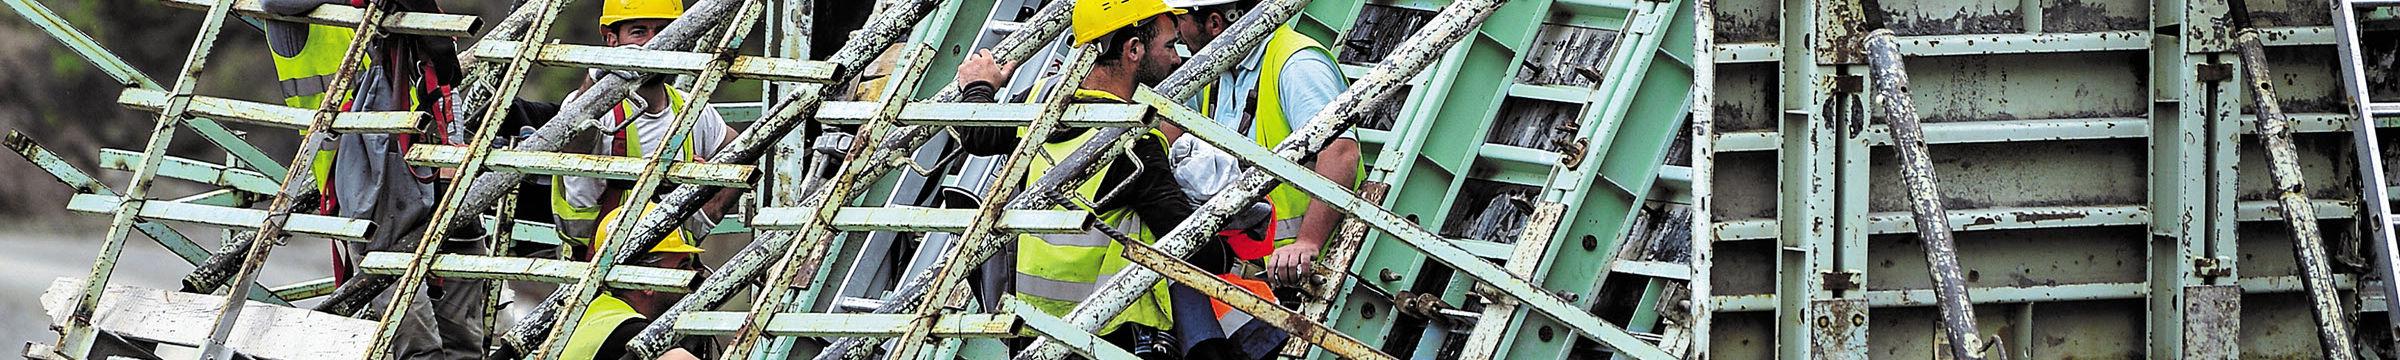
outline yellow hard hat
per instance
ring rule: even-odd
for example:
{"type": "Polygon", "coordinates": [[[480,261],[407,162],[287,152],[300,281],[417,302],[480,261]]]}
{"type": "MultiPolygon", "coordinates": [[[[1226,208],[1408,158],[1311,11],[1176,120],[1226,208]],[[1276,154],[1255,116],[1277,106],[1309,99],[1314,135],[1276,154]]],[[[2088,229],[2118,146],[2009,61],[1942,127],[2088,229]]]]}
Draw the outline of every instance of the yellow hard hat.
{"type": "Polygon", "coordinates": [[[676,19],[684,12],[685,6],[682,0],[605,0],[602,9],[599,20],[601,26],[606,27],[623,20],[642,19],[676,19]]]}
{"type": "MultiPolygon", "coordinates": [[[[688,244],[684,235],[679,226],[667,235],[647,252],[660,253],[700,253],[705,251],[688,244]]],[[[613,227],[613,222],[625,208],[621,207],[602,217],[592,241],[594,247],[604,246],[613,227]]],[[[645,214],[656,209],[656,204],[648,204],[643,211],[645,214]]]]}
{"type": "Polygon", "coordinates": [[[1183,14],[1187,11],[1171,5],[1165,0],[1081,0],[1075,2],[1071,18],[1071,23],[1074,45],[1081,46],[1117,30],[1140,23],[1142,21],[1161,14],[1183,14]]]}

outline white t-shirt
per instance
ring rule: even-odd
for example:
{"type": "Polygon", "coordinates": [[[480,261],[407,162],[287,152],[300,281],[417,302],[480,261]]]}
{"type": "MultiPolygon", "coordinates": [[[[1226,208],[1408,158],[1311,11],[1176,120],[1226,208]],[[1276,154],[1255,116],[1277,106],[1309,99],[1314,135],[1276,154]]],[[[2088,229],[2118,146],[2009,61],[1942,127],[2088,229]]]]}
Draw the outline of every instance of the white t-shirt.
{"type": "MultiPolygon", "coordinates": [[[[667,144],[672,135],[675,116],[671,106],[659,112],[639,114],[629,122],[640,144],[640,149],[645,157],[663,150],[681,151],[681,147],[667,144]]],[[[702,112],[693,125],[687,141],[692,141],[696,158],[684,159],[684,161],[706,161],[719,151],[731,132],[730,128],[716,111],[703,104],[694,108],[702,112]]],[[[566,191],[566,200],[572,205],[579,207],[597,206],[606,187],[606,181],[598,178],[571,176],[561,176],[562,184],[566,191]]],[[[603,134],[611,134],[627,124],[612,123],[614,115],[605,115],[593,120],[595,129],[603,134]]],[[[648,107],[646,100],[639,96],[627,96],[627,100],[637,109],[648,107]]],[[[618,147],[613,136],[603,136],[600,142],[601,149],[612,149],[618,147]]],[[[580,96],[579,92],[569,94],[568,98],[580,96]]]]}

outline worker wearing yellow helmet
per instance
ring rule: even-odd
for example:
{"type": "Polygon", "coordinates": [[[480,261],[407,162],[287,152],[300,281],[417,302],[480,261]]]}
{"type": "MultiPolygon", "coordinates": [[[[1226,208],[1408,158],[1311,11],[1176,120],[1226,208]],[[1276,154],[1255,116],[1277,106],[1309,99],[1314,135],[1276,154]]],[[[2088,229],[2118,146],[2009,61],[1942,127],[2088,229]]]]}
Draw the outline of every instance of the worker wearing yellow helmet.
{"type": "MultiPolygon", "coordinates": [[[[626,344],[666,310],[682,298],[683,294],[648,290],[610,289],[593,300],[568,340],[562,358],[571,360],[594,359],[618,359],[626,356],[626,344]]],[[[705,251],[690,244],[683,229],[672,230],[657,244],[637,255],[631,265],[696,271],[692,284],[695,288],[703,277],[701,263],[696,256],[705,251]]],[[[623,208],[605,215],[600,222],[592,247],[608,246],[608,241],[623,240],[610,237],[615,220],[619,218],[623,208]]],[[[696,359],[683,345],[665,353],[660,359],[696,359]]],[[[692,337],[683,343],[697,345],[713,341],[706,337],[692,337]]],[[[629,218],[637,219],[658,207],[653,204],[643,207],[643,214],[632,214],[629,218]]]]}
{"type": "MultiPolygon", "coordinates": [[[[666,76],[656,76],[637,87],[635,91],[595,120],[594,132],[578,133],[568,147],[596,155],[635,157],[655,156],[674,161],[706,161],[732,140],[732,131],[719,114],[709,106],[694,106],[683,92],[665,83],[666,76]],[[687,111],[700,111],[686,136],[674,137],[674,121],[687,111]]],[[[612,212],[630,189],[632,182],[573,176],[560,176],[552,183],[551,206],[561,236],[570,243],[591,244],[601,215],[612,212]]],[[[685,12],[684,0],[603,0],[598,20],[605,45],[613,47],[642,47],[685,12]]],[[[734,190],[722,190],[703,207],[702,216],[695,222],[712,223],[734,196],[734,190]]],[[[574,98],[606,72],[593,70],[582,88],[567,97],[574,98]]]]}
{"type": "MultiPolygon", "coordinates": [[[[689,103],[685,93],[666,84],[662,75],[639,85],[632,94],[597,119],[595,133],[578,134],[578,142],[588,144],[590,153],[612,156],[651,157],[681,161],[706,161],[731,140],[729,127],[712,108],[689,103]],[[674,121],[687,111],[701,111],[687,136],[673,136],[674,121]]],[[[567,342],[562,359],[617,359],[627,355],[625,345],[654,319],[682,298],[682,294],[647,290],[611,289],[594,299],[567,342]]],[[[638,219],[657,208],[655,204],[643,206],[638,214],[622,214],[626,209],[617,207],[632,190],[630,182],[561,175],[553,184],[552,211],[559,219],[560,233],[570,243],[588,244],[585,249],[597,249],[619,239],[610,236],[618,217],[638,219]]],[[[599,18],[604,44],[613,47],[637,47],[645,45],[685,12],[684,0],[603,0],[599,18]]],[[[690,270],[701,270],[696,226],[681,226],[635,257],[634,266],[690,270]]],[[[729,189],[716,194],[688,224],[713,224],[735,193],[729,189]]],[[[684,349],[712,342],[708,337],[692,337],[659,358],[664,359],[693,359],[692,353],[684,349]]],[[[574,98],[605,73],[594,69],[574,98]]],[[[704,275],[695,275],[692,284],[695,288],[704,275]]]]}
{"type": "MultiPolygon", "coordinates": [[[[1157,84],[1183,64],[1177,48],[1183,45],[1174,16],[1185,11],[1163,0],[1077,0],[1069,17],[1073,45],[1096,47],[1093,68],[1072,96],[1077,103],[1127,103],[1140,86],[1157,84]]],[[[1051,315],[1063,315],[1094,294],[1106,279],[1131,263],[1122,256],[1123,245],[1096,229],[1076,234],[1021,235],[1015,246],[986,264],[981,288],[1011,289],[1017,299],[1051,315]]],[[[1122,157],[1104,160],[1097,179],[1061,192],[1090,202],[1057,209],[1087,210],[1098,214],[1102,223],[1146,244],[1190,215],[1195,203],[1179,189],[1166,153],[1164,133],[1153,128],[1122,157]]],[[[1177,325],[1166,285],[1155,286],[1132,301],[1129,307],[1102,325],[1098,335],[1138,355],[1172,357],[1182,352],[1169,332],[1177,325]]],[[[958,77],[964,101],[995,101],[1014,71],[1015,64],[1001,63],[987,50],[970,56],[959,68],[958,77]]],[[[1078,148],[1095,139],[1100,131],[1083,128],[1062,128],[1041,145],[1046,156],[1035,156],[1026,182],[1035,181],[1078,148]]],[[[1018,127],[959,128],[959,142],[968,154],[995,155],[1009,153],[1018,141],[1018,127]]],[[[1205,268],[1224,268],[1223,251],[1202,246],[1202,252],[1186,259],[1205,268]]],[[[1039,100],[1045,96],[1036,92],[1019,100],[1039,100]]]]}

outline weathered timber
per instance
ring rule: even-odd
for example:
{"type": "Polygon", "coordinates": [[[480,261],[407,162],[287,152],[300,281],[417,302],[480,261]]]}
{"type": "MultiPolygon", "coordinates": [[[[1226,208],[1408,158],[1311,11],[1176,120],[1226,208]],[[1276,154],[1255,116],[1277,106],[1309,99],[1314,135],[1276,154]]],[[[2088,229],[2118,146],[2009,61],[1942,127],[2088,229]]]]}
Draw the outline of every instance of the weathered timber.
{"type": "Polygon", "coordinates": [[[1915,215],[1917,232],[1922,238],[1939,305],[1941,325],[1950,347],[1950,354],[1958,360],[1975,360],[1984,359],[1984,351],[1966,289],[1966,281],[1959,267],[1954,239],[1936,183],[1929,151],[1923,140],[1923,132],[1908,90],[1908,77],[1896,42],[1889,29],[1878,29],[1870,33],[1866,42],[1875,95],[1880,101],[1879,114],[1889,125],[1902,164],[1901,169],[1915,215]]]}
{"type": "MultiPolygon", "coordinates": [[[[355,359],[367,353],[367,338],[373,329],[374,322],[246,300],[238,305],[246,315],[225,335],[225,344],[244,356],[260,359],[355,359]]],[[[207,341],[216,310],[223,306],[223,297],[120,285],[106,286],[107,297],[98,306],[91,324],[100,330],[122,337],[188,346],[197,345],[207,341]]],[[[50,326],[63,326],[71,299],[84,283],[80,279],[60,278],[54,280],[40,296],[40,303],[50,326]]]]}
{"type": "MultiPolygon", "coordinates": [[[[2311,305],[2311,314],[2317,325],[2321,355],[2328,359],[2355,359],[2350,323],[2332,279],[2335,274],[2330,266],[2323,236],[2314,207],[2310,205],[2290,125],[2291,121],[2282,109],[2273,84],[2275,80],[2267,67],[2269,63],[2257,29],[2252,25],[2245,0],[2229,0],[2230,15],[2235,33],[2234,46],[2242,66],[2242,80],[2254,103],[2259,138],[2266,150],[2271,179],[2277,192],[2279,214],[2292,232],[2294,258],[2311,305]]],[[[2365,169],[2361,171],[2380,171],[2380,169],[2365,169]]]]}

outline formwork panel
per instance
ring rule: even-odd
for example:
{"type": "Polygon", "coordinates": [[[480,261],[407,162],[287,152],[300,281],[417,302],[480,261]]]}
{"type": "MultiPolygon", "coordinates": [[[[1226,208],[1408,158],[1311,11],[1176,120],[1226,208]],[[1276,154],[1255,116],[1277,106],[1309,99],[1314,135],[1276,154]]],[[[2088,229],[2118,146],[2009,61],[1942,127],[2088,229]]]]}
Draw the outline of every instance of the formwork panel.
{"type": "MultiPolygon", "coordinates": [[[[1931,151],[1938,186],[1948,210],[2050,206],[2136,205],[2144,203],[2148,175],[2146,148],[2140,139],[2096,140],[1934,145],[1931,151]]],[[[1869,175],[1872,191],[1868,196],[1870,212],[1909,212],[1910,208],[1894,152],[1888,147],[1875,148],[1874,166],[1869,175]]]]}
{"type": "MultiPolygon", "coordinates": [[[[1929,320],[1939,318],[1934,308],[1877,308],[1869,312],[1870,319],[1867,354],[1870,359],[1933,359],[1936,352],[1946,351],[1947,346],[1939,332],[1939,322],[1929,320]]],[[[2013,311],[2018,305],[1980,305],[1975,307],[1978,328],[1982,334],[2011,334],[2018,323],[2013,311]]],[[[1997,347],[1992,352],[2000,352],[1997,347]]]]}
{"type": "Polygon", "coordinates": [[[1772,241],[1742,241],[1738,242],[1719,242],[1716,246],[1717,265],[1712,270],[1712,286],[1717,296],[1767,294],[1773,291],[1776,279],[1773,255],[1774,248],[1772,241]]]}
{"type": "Polygon", "coordinates": [[[2018,33],[2024,31],[2023,17],[2019,14],[2019,0],[1891,0],[1878,3],[1870,2],[1866,10],[1869,24],[1880,20],[1899,36],[1922,35],[2018,33]]]}
{"type": "MultiPolygon", "coordinates": [[[[1778,30],[1782,15],[1780,11],[1780,2],[1773,0],[1726,0],[1714,2],[1716,17],[1713,39],[1718,44],[1773,42],[1779,37],[1778,30]]],[[[1720,86],[1732,84],[1727,82],[1719,82],[1720,86]]],[[[1728,70],[1724,67],[1719,67],[1720,72],[1728,70]]]]}
{"type": "Polygon", "coordinates": [[[2242,359],[2323,359],[2317,341],[2315,324],[2310,321],[2309,299],[2302,293],[2278,293],[2274,294],[2246,294],[2241,300],[2244,304],[2241,316],[2241,328],[2239,332],[2239,347],[2242,359]]]}
{"type": "MultiPolygon", "coordinates": [[[[2031,344],[2026,344],[2031,350],[2031,359],[2126,359],[2141,358],[2144,354],[2143,303],[2138,300],[2105,300],[2099,301],[2047,302],[2033,304],[2031,344]]],[[[1978,307],[1978,314],[1982,313],[1986,307],[1978,307]]]]}
{"type": "MultiPolygon", "coordinates": [[[[2295,134],[2294,143],[2308,196],[2313,199],[2354,200],[2358,197],[2357,193],[2359,178],[2355,171],[2351,137],[2348,132],[2333,133],[2295,134]]],[[[2242,201],[2273,201],[2279,194],[2270,175],[2265,171],[2246,171],[2239,174],[2236,181],[2236,197],[2242,201]]],[[[2267,169],[2266,152],[2256,136],[2244,136],[2240,154],[2239,169],[2267,169]]],[[[2334,214],[2319,213],[2320,217],[2334,214]]],[[[2337,229],[2327,228],[2328,232],[2337,229]]]]}
{"type": "MultiPolygon", "coordinates": [[[[2134,226],[2112,227],[1961,232],[1956,234],[1960,266],[1969,288],[2016,287],[2037,287],[2085,284],[2136,283],[2144,280],[2147,263],[2141,260],[2145,255],[2146,229],[2134,226]]],[[[1914,234],[1870,236],[1866,284],[1868,290],[1916,290],[1933,288],[1922,243],[1914,234]]]]}
{"type": "Polygon", "coordinates": [[[1714,177],[1710,179],[1716,186],[1714,196],[1718,205],[1712,209],[1712,217],[1722,222],[1731,220],[1772,218],[1777,210],[1776,194],[1777,158],[1773,152],[1743,152],[1739,153],[1719,153],[1716,160],[1719,165],[1714,177]]]}
{"type": "MultiPolygon", "coordinates": [[[[2246,278],[2280,277],[2295,276],[2298,272],[2292,249],[2292,238],[2289,228],[2280,222],[2248,222],[2237,227],[2240,275],[2246,278]]],[[[2321,228],[2326,229],[2325,238],[2330,249],[2344,249],[2341,243],[2354,241],[2345,239],[2354,235],[2350,228],[2353,223],[2347,220],[2327,220],[2319,222],[2321,228]]],[[[2342,259],[2337,257],[2335,266],[2340,268],[2342,259]]],[[[2369,264],[2356,264],[2364,266],[2369,264]]]]}
{"type": "Polygon", "coordinates": [[[2075,33],[2124,30],[2143,30],[2148,27],[2149,2],[2136,0],[2041,0],[2043,32],[2054,33],[2075,33]]]}
{"type": "Polygon", "coordinates": [[[1773,340],[1774,317],[1772,312],[1719,313],[1714,320],[1714,339],[1710,341],[1709,356],[1715,359],[1728,360],[1761,360],[1774,359],[1776,345],[1773,340]]]}
{"type": "Polygon", "coordinates": [[[1717,132],[1724,133],[1751,131],[1772,131],[1778,118],[1776,114],[1777,68],[1774,63],[1749,63],[1745,64],[1721,64],[1718,70],[1716,94],[1714,98],[1712,118],[1717,132]]]}
{"type": "Polygon", "coordinates": [[[1924,123],[1993,120],[2140,117],[2148,110],[2146,90],[2147,56],[2138,52],[2097,52],[2085,53],[1934,57],[1918,57],[1907,60],[1910,75],[1912,96],[1924,123]]]}
{"type": "MultiPolygon", "coordinates": [[[[2269,66],[2274,79],[2272,83],[2282,110],[2289,114],[2347,114],[2341,81],[2336,76],[2340,74],[2337,53],[2330,47],[2269,47],[2267,51],[2269,66]]],[[[2242,100],[2245,113],[2255,113],[2255,103],[2245,96],[2242,100]]]]}

